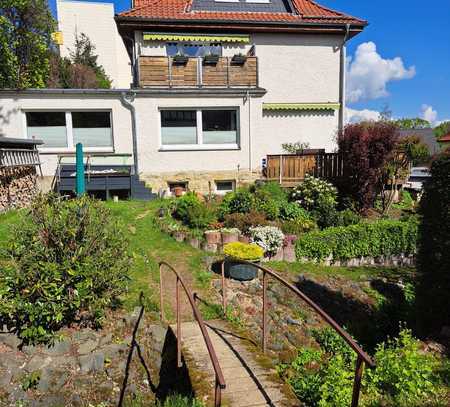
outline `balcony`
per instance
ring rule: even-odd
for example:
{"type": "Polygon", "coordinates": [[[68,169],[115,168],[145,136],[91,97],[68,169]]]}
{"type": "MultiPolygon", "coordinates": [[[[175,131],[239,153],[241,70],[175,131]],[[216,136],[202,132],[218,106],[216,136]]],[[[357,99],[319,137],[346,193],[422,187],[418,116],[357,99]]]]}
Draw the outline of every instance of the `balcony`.
{"type": "Polygon", "coordinates": [[[180,64],[175,61],[173,57],[155,56],[141,56],[139,59],[139,87],[167,87],[171,88],[180,87],[191,88],[212,87],[216,88],[220,87],[229,88],[254,88],[258,87],[258,68],[257,57],[253,56],[248,56],[244,62],[237,63],[233,61],[233,57],[219,57],[217,63],[213,64],[205,64],[202,58],[193,57],[189,57],[185,63],[180,64]]]}

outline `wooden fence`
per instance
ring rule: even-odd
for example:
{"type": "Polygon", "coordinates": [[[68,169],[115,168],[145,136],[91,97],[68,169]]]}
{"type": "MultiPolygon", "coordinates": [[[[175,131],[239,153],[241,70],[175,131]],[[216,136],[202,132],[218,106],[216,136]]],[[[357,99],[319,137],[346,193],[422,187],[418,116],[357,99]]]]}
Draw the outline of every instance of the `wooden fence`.
{"type": "Polygon", "coordinates": [[[321,153],[312,154],[310,153],[298,154],[267,155],[267,165],[265,171],[265,175],[267,180],[279,182],[283,186],[289,187],[294,186],[304,180],[306,174],[332,181],[337,179],[343,176],[344,167],[344,163],[342,155],[335,153],[321,153]]]}

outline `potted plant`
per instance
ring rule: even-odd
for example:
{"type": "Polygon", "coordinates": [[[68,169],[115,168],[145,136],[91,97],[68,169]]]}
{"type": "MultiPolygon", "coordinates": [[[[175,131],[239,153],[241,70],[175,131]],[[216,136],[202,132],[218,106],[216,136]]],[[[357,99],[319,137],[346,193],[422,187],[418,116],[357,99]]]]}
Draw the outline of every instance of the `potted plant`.
{"type": "Polygon", "coordinates": [[[173,64],[176,65],[186,65],[188,61],[189,57],[180,53],[177,53],[177,54],[173,56],[173,64]]]}
{"type": "Polygon", "coordinates": [[[207,244],[211,245],[212,244],[220,244],[221,242],[221,234],[220,230],[208,230],[204,232],[204,233],[207,244]]]}
{"type": "Polygon", "coordinates": [[[239,229],[235,228],[222,228],[221,231],[222,244],[224,244],[224,245],[228,243],[237,242],[239,239],[240,232],[239,229]]]}
{"type": "Polygon", "coordinates": [[[246,263],[242,263],[239,261],[246,261],[252,263],[258,263],[265,253],[262,248],[255,244],[249,244],[238,242],[232,242],[234,243],[229,243],[224,246],[225,262],[225,271],[227,276],[236,280],[243,281],[248,281],[254,279],[257,275],[258,269],[251,264],[246,263]]]}
{"type": "Polygon", "coordinates": [[[235,54],[232,58],[231,62],[236,65],[244,65],[247,59],[247,56],[243,54],[239,53],[240,54],[235,54]]]}
{"type": "Polygon", "coordinates": [[[215,65],[217,64],[219,59],[219,55],[215,55],[210,53],[203,56],[203,64],[206,65],[215,65]]]}

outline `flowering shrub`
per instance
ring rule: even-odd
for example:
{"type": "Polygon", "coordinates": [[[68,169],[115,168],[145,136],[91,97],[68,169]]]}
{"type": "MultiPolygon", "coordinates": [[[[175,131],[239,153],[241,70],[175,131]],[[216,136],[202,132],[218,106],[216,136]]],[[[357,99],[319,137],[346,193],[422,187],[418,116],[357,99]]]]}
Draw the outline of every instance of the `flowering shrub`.
{"type": "Polygon", "coordinates": [[[292,199],[304,209],[312,211],[316,209],[320,206],[329,206],[334,208],[337,203],[337,189],[330,183],[326,181],[307,174],[304,180],[300,185],[296,187],[292,193],[292,199]]]}
{"type": "Polygon", "coordinates": [[[225,255],[229,256],[235,259],[241,260],[252,261],[258,260],[263,257],[264,253],[262,248],[255,244],[247,244],[240,242],[232,242],[234,243],[229,243],[224,246],[224,251],[225,255]]]}
{"type": "Polygon", "coordinates": [[[273,226],[264,226],[260,227],[254,227],[249,229],[250,234],[253,242],[262,248],[268,255],[274,254],[282,247],[284,240],[284,235],[282,231],[278,228],[273,226]]]}

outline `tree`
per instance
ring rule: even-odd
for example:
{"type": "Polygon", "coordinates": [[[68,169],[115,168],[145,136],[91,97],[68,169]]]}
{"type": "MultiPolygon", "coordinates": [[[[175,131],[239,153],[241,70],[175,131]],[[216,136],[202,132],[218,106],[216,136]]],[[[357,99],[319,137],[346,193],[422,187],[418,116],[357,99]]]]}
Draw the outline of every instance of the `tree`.
{"type": "Polygon", "coordinates": [[[447,121],[442,123],[433,129],[434,134],[437,140],[450,133],[450,121],[447,121]]]}
{"type": "Polygon", "coordinates": [[[396,120],[395,119],[395,124],[402,129],[420,129],[431,128],[431,126],[430,122],[424,119],[415,117],[417,118],[404,118],[396,120]]]}
{"type": "Polygon", "coordinates": [[[47,81],[47,86],[54,88],[79,88],[83,89],[104,88],[106,89],[111,87],[111,82],[105,72],[103,67],[97,63],[98,56],[94,53],[95,47],[87,36],[83,33],[79,36],[77,35],[75,41],[75,49],[70,53],[70,57],[61,57],[57,54],[52,55],[50,62],[50,70],[49,77],[47,81]]]}
{"type": "Polygon", "coordinates": [[[434,160],[431,166],[431,179],[424,184],[424,193],[421,200],[420,209],[422,220],[419,230],[418,258],[417,262],[420,279],[416,299],[419,307],[422,323],[422,333],[428,335],[433,332],[438,333],[442,326],[450,326],[450,267],[450,209],[449,205],[450,199],[450,149],[447,149],[434,160]]]}
{"type": "Polygon", "coordinates": [[[386,164],[391,158],[398,140],[398,129],[396,125],[391,122],[385,121],[377,122],[365,122],[353,124],[348,124],[338,135],[338,143],[339,153],[343,155],[344,159],[344,175],[339,187],[342,194],[353,200],[357,208],[360,212],[364,212],[374,205],[376,198],[383,188],[383,172],[386,164]]]}
{"type": "Polygon", "coordinates": [[[111,88],[111,81],[106,74],[104,70],[103,66],[99,65],[97,61],[98,57],[94,52],[96,48],[95,47],[87,35],[83,33],[79,34],[81,35],[76,35],[75,42],[75,49],[70,54],[71,60],[73,64],[83,65],[83,66],[91,68],[94,72],[97,79],[98,88],[111,88]]]}
{"type": "Polygon", "coordinates": [[[0,8],[0,88],[43,88],[48,77],[50,52],[52,44],[51,35],[56,25],[48,6],[47,0],[2,0],[0,8]]]}
{"type": "Polygon", "coordinates": [[[386,213],[389,209],[394,201],[397,190],[397,184],[399,179],[404,179],[408,176],[410,169],[410,164],[415,163],[422,162],[429,158],[429,149],[427,145],[421,141],[420,137],[413,135],[399,139],[392,154],[390,156],[386,163],[382,172],[382,185],[383,189],[381,197],[383,213],[386,213]]]}
{"type": "Polygon", "coordinates": [[[391,121],[392,119],[392,111],[389,106],[390,105],[386,103],[383,107],[379,114],[380,120],[383,121],[391,121]]]}

